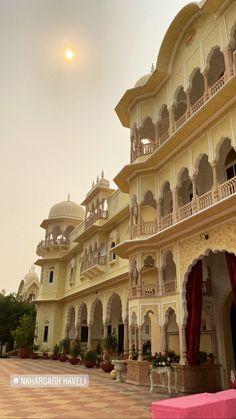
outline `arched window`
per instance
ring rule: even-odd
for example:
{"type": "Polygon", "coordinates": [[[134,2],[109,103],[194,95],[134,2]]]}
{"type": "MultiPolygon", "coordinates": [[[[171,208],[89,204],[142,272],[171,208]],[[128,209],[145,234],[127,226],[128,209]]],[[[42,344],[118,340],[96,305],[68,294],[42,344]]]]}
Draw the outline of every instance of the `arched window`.
{"type": "Polygon", "coordinates": [[[48,342],[49,325],[49,321],[45,321],[44,325],[43,334],[43,342],[48,342]]]}
{"type": "Polygon", "coordinates": [[[176,123],[186,112],[187,108],[187,97],[185,92],[182,86],[178,89],[178,92],[176,96],[176,98],[174,110],[175,119],[176,123]]]}
{"type": "Polygon", "coordinates": [[[189,92],[190,100],[190,102],[191,106],[195,104],[204,94],[204,78],[200,71],[200,69],[196,69],[192,78],[190,94],[189,92]]]}
{"type": "Polygon", "coordinates": [[[209,61],[209,65],[207,74],[208,84],[210,87],[214,85],[224,74],[225,70],[225,65],[224,56],[219,47],[216,47],[210,57],[209,61]]]}
{"type": "Polygon", "coordinates": [[[54,277],[55,267],[53,266],[52,265],[49,269],[48,281],[49,283],[53,283],[54,279],[54,277]]]}
{"type": "Polygon", "coordinates": [[[116,246],[116,245],[115,241],[112,241],[110,248],[110,261],[115,260],[116,260],[116,253],[111,250],[116,246]]]}
{"type": "Polygon", "coordinates": [[[234,149],[235,148],[231,148],[231,149],[227,155],[226,157],[225,164],[226,177],[227,179],[228,180],[236,176],[236,153],[234,149]]]}

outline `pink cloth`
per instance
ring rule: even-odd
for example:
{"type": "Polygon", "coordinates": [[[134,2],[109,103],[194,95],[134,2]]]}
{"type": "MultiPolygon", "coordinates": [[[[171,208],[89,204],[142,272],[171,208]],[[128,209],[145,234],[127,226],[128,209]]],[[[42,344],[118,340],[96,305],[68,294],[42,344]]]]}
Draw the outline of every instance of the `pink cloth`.
{"type": "Polygon", "coordinates": [[[228,419],[236,419],[236,390],[227,390],[213,394],[207,393],[202,393],[189,396],[180,397],[152,403],[152,419],[228,419]]]}

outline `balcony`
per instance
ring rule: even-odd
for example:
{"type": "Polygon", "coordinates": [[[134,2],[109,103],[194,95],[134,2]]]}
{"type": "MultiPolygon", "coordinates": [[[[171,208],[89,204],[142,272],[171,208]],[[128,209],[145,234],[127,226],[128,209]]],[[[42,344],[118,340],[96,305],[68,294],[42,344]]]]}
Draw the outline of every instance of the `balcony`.
{"type": "Polygon", "coordinates": [[[90,214],[87,218],[85,222],[85,229],[92,225],[95,221],[100,220],[107,220],[108,218],[108,210],[98,209],[96,209],[94,213],[90,214]]]}
{"type": "MultiPolygon", "coordinates": [[[[174,136],[176,131],[178,130],[189,121],[192,117],[198,111],[215,95],[226,85],[228,81],[232,79],[235,75],[235,66],[233,66],[231,70],[230,76],[226,77],[226,73],[213,85],[208,87],[203,96],[196,101],[192,106],[190,105],[186,112],[176,121],[174,120],[170,123],[171,127],[163,134],[153,142],[148,143],[139,145],[136,150],[132,150],[131,157],[131,163],[133,163],[138,157],[143,156],[150,155],[170,138],[174,136]]],[[[236,54],[234,54],[234,60],[236,63],[236,54]]]]}
{"type": "Polygon", "coordinates": [[[63,251],[67,250],[69,246],[69,239],[63,238],[58,238],[56,239],[51,239],[43,240],[38,244],[36,252],[38,256],[44,256],[46,252],[54,250],[58,250],[63,251]]]}
{"type": "Polygon", "coordinates": [[[131,239],[136,238],[142,236],[149,236],[157,233],[183,220],[187,219],[193,215],[212,206],[213,205],[236,193],[236,176],[223,183],[218,185],[216,190],[213,189],[203,194],[204,195],[197,196],[190,202],[184,205],[177,207],[175,213],[170,213],[163,217],[159,217],[159,223],[156,219],[153,221],[141,221],[140,225],[136,225],[131,228],[131,239]]]}
{"type": "Polygon", "coordinates": [[[176,281],[165,281],[163,285],[163,292],[156,282],[152,284],[148,284],[142,283],[142,285],[141,286],[137,285],[130,287],[129,294],[129,299],[142,298],[154,297],[172,294],[176,293],[176,281]]]}
{"type": "Polygon", "coordinates": [[[81,276],[87,277],[90,279],[95,277],[106,272],[107,267],[106,266],[106,256],[96,255],[98,256],[92,256],[92,258],[91,259],[83,260],[81,267],[81,276]]]}

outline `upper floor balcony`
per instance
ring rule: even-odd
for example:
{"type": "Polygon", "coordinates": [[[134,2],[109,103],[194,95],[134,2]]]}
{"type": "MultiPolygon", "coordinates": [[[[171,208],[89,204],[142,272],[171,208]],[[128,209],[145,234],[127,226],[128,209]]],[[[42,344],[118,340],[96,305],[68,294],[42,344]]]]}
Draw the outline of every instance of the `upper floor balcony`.
{"type": "Polygon", "coordinates": [[[89,257],[84,257],[82,261],[81,268],[81,276],[83,277],[94,278],[94,277],[103,273],[106,272],[106,264],[107,260],[106,259],[106,255],[93,254],[89,257]]]}
{"type": "MultiPolygon", "coordinates": [[[[182,205],[176,205],[176,208],[170,205],[170,212],[164,215],[161,215],[161,200],[159,203],[155,219],[146,221],[142,218],[141,211],[139,211],[139,216],[137,220],[137,224],[131,226],[131,239],[143,236],[149,236],[157,233],[179,222],[189,218],[193,215],[198,213],[201,211],[211,207],[236,193],[236,175],[230,179],[222,183],[212,187],[210,190],[200,195],[196,194],[196,185],[194,185],[192,192],[189,196],[190,197],[190,201],[182,205]]],[[[178,203],[178,198],[177,196],[173,200],[178,203]]],[[[176,190],[175,193],[177,195],[176,190]]]]}
{"type": "MultiPolygon", "coordinates": [[[[182,86],[179,86],[175,94],[174,102],[169,109],[164,104],[160,110],[160,120],[154,125],[149,117],[144,121],[142,126],[138,128],[134,126],[131,131],[131,148],[130,157],[131,163],[141,156],[146,156],[150,155],[168,140],[175,136],[178,130],[191,121],[193,122],[193,118],[200,110],[204,111],[209,103],[219,92],[224,92],[228,84],[229,96],[233,94],[233,89],[229,82],[235,77],[236,71],[236,51],[233,52],[227,49],[222,53],[217,46],[213,52],[210,62],[210,67],[201,73],[198,67],[191,77],[189,88],[185,91],[182,86]]],[[[222,99],[227,101],[230,99],[223,96],[219,97],[218,108],[222,106],[222,99]]],[[[204,113],[203,117],[210,119],[208,113],[204,113]]],[[[211,111],[214,114],[216,107],[211,111]]]]}
{"type": "Polygon", "coordinates": [[[85,224],[85,228],[87,228],[91,225],[98,220],[107,220],[108,218],[108,210],[100,209],[102,208],[96,208],[94,212],[88,213],[88,214],[86,218],[85,224]]]}
{"type": "Polygon", "coordinates": [[[36,253],[40,256],[44,256],[46,252],[54,250],[54,249],[57,250],[63,251],[68,249],[69,245],[69,238],[63,237],[59,237],[61,238],[52,239],[54,238],[49,238],[45,240],[40,241],[40,242],[37,247],[36,253]]]}

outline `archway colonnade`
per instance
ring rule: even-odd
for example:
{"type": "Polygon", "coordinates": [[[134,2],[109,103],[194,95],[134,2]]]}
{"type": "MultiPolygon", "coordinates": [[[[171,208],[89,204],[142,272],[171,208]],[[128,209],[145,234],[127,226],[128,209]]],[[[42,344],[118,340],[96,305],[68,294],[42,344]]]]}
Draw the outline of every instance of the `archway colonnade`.
{"type": "Polygon", "coordinates": [[[144,119],[141,126],[139,128],[135,122],[131,129],[131,162],[141,155],[150,154],[161,145],[196,112],[213,96],[217,93],[236,72],[236,50],[235,37],[236,31],[235,26],[232,29],[231,41],[227,47],[222,52],[218,44],[211,48],[206,60],[206,66],[203,70],[199,67],[194,68],[192,72],[189,76],[189,82],[186,90],[183,85],[178,86],[174,94],[172,104],[168,108],[167,104],[162,104],[159,110],[157,123],[156,121],[155,125],[150,117],[144,119]]]}

